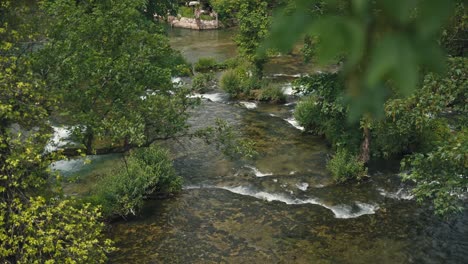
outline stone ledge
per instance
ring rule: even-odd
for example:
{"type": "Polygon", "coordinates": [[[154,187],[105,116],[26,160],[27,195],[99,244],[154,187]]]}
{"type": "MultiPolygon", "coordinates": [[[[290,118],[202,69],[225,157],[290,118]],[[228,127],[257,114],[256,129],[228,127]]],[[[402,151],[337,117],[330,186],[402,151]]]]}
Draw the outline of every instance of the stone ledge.
{"type": "Polygon", "coordinates": [[[180,18],[173,16],[169,16],[168,19],[169,24],[173,27],[190,29],[201,30],[206,30],[217,29],[221,27],[221,23],[217,20],[204,20],[192,18],[180,17],[180,18]]]}

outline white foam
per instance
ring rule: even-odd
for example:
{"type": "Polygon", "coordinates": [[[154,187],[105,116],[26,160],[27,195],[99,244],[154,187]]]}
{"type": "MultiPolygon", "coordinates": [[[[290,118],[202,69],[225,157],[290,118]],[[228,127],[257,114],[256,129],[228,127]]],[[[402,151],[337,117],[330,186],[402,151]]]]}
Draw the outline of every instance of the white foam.
{"type": "Polygon", "coordinates": [[[240,186],[238,187],[213,187],[216,188],[223,189],[237,194],[254,197],[255,198],[265,200],[269,202],[277,201],[292,205],[307,204],[312,204],[321,206],[328,209],[333,212],[336,218],[341,218],[345,219],[350,218],[355,218],[363,215],[372,214],[380,208],[376,205],[372,205],[356,201],[353,208],[353,206],[341,204],[342,205],[328,205],[316,198],[311,198],[303,200],[295,198],[291,198],[282,194],[274,194],[261,191],[254,191],[247,187],[240,186]]]}
{"type": "Polygon", "coordinates": [[[359,202],[355,202],[356,207],[357,206],[358,210],[353,210],[352,206],[346,205],[340,205],[330,206],[328,207],[324,205],[322,205],[330,210],[334,213],[336,218],[342,218],[346,219],[349,218],[356,218],[360,216],[370,214],[374,214],[376,210],[380,209],[377,205],[373,205],[359,202]]]}
{"type": "Polygon", "coordinates": [[[58,127],[52,126],[54,132],[52,137],[46,146],[45,149],[46,152],[51,152],[56,150],[70,143],[71,141],[67,139],[71,136],[71,129],[67,127],[58,127]]]}
{"type": "Polygon", "coordinates": [[[179,85],[183,83],[182,78],[180,77],[172,77],[171,80],[173,84],[179,85]]]}
{"type": "Polygon", "coordinates": [[[301,130],[302,131],[306,130],[305,129],[304,127],[300,126],[296,119],[293,117],[287,119],[283,119],[297,129],[301,130]]]}
{"type": "Polygon", "coordinates": [[[400,200],[411,200],[415,197],[409,191],[405,190],[402,188],[399,189],[395,192],[389,192],[381,188],[378,189],[378,190],[381,195],[388,198],[400,200]]]}
{"type": "Polygon", "coordinates": [[[252,166],[244,166],[250,169],[255,173],[256,177],[261,177],[270,176],[274,174],[272,173],[264,173],[260,171],[256,168],[252,166]]]}
{"type": "Polygon", "coordinates": [[[225,100],[226,95],[222,93],[201,94],[195,93],[194,94],[189,97],[192,98],[196,98],[207,99],[214,102],[221,102],[225,101],[225,100]]]}
{"type": "Polygon", "coordinates": [[[302,183],[297,183],[296,186],[299,190],[304,191],[306,191],[308,189],[309,185],[309,184],[304,182],[302,183]]]}
{"type": "Polygon", "coordinates": [[[258,199],[265,200],[269,202],[275,201],[279,201],[288,204],[297,204],[295,200],[280,194],[273,194],[266,192],[261,191],[255,192],[250,189],[250,188],[242,186],[237,186],[239,187],[218,187],[219,189],[223,189],[237,194],[254,197],[258,199]]]}
{"type": "Polygon", "coordinates": [[[253,109],[257,108],[257,104],[253,102],[241,101],[238,103],[242,105],[246,108],[249,109],[253,109]]]}
{"type": "Polygon", "coordinates": [[[284,77],[299,78],[303,75],[299,74],[290,74],[279,73],[271,75],[274,77],[284,77]]]}
{"type": "Polygon", "coordinates": [[[290,83],[285,84],[282,88],[283,94],[288,95],[293,95],[294,93],[294,89],[293,91],[292,84],[290,83]]]}

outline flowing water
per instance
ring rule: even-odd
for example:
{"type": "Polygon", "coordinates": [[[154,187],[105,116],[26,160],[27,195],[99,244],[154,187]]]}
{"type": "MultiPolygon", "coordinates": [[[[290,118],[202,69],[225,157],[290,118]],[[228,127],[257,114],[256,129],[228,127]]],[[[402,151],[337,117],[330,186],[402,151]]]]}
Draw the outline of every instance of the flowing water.
{"type": "MultiPolygon", "coordinates": [[[[409,192],[410,186],[401,183],[397,175],[398,164],[373,164],[369,170],[370,180],[360,184],[334,185],[324,167],[330,151],[323,139],[303,133],[293,118],[294,98],[286,105],[259,104],[254,102],[233,102],[222,91],[216,90],[203,96],[203,104],[193,112],[190,122],[194,129],[214,124],[217,117],[238,128],[244,137],[254,140],[259,154],[254,160],[229,160],[213,147],[198,140],[183,139],[177,142],[170,141],[162,143],[171,149],[177,171],[184,179],[184,189],[178,196],[168,199],[147,201],[140,215],[129,220],[112,223],[110,233],[120,250],[111,256],[110,263],[468,263],[468,212],[449,220],[444,220],[434,216],[430,210],[417,204],[409,192]]],[[[201,56],[213,57],[222,60],[235,55],[235,46],[232,41],[232,31],[194,31],[175,29],[170,32],[171,44],[193,62],[201,56]]],[[[90,165],[84,165],[78,160],[56,164],[68,175],[79,174],[81,183],[92,181],[91,173],[120,161],[117,156],[96,158],[90,165]]],[[[286,57],[289,64],[283,68],[281,59],[268,66],[268,76],[284,82],[292,74],[306,74],[315,70],[292,57],[286,57]]],[[[78,184],[68,186],[68,192],[81,193],[78,184]]]]}

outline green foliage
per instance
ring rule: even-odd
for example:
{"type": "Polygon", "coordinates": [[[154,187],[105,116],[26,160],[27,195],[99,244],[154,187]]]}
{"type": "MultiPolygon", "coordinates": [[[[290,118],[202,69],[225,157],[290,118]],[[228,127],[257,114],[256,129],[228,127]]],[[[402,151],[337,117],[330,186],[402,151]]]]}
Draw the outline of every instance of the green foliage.
{"type": "Polygon", "coordinates": [[[298,103],[294,111],[294,115],[296,120],[298,121],[300,125],[304,127],[306,131],[314,131],[320,124],[319,116],[320,110],[319,101],[317,96],[308,96],[301,99],[298,103]]]}
{"type": "Polygon", "coordinates": [[[0,6],[0,154],[0,262],[5,263],[105,263],[106,254],[112,250],[109,240],[103,239],[103,226],[99,221],[100,215],[99,210],[86,204],[78,205],[73,201],[56,198],[48,199],[41,196],[60,197],[52,186],[47,185],[53,176],[49,169],[50,163],[60,157],[57,153],[44,153],[45,144],[51,137],[49,124],[50,112],[56,109],[57,97],[36,75],[31,68],[31,53],[39,43],[34,19],[28,20],[31,10],[21,1],[1,1],[0,6]]]}
{"type": "Polygon", "coordinates": [[[385,120],[375,121],[373,125],[374,129],[373,136],[374,145],[373,150],[375,155],[386,157],[398,154],[416,151],[431,150],[430,145],[439,140],[449,136],[448,127],[439,117],[449,109],[454,113],[467,116],[468,112],[467,104],[468,92],[465,87],[468,87],[468,80],[467,76],[468,68],[466,58],[453,58],[448,61],[449,69],[446,75],[442,76],[432,73],[427,74],[422,82],[422,86],[415,94],[405,98],[396,98],[387,101],[385,105],[385,120]]]}
{"type": "Polygon", "coordinates": [[[367,170],[364,165],[364,163],[345,149],[339,148],[333,158],[329,161],[326,168],[330,171],[335,182],[342,183],[351,180],[360,180],[364,178],[367,174],[367,170]]]}
{"type": "Polygon", "coordinates": [[[229,69],[222,74],[220,81],[220,87],[234,97],[247,96],[250,96],[251,89],[255,89],[260,87],[259,79],[256,73],[255,67],[251,63],[245,62],[232,69],[229,69]]]}
{"type": "Polygon", "coordinates": [[[276,85],[269,83],[259,91],[258,97],[257,95],[257,100],[261,101],[265,101],[277,103],[281,103],[286,101],[286,97],[282,89],[279,85],[276,85]]]}
{"type": "Polygon", "coordinates": [[[169,57],[166,59],[170,61],[167,63],[171,65],[175,65],[172,69],[172,76],[191,76],[192,74],[192,65],[188,62],[186,60],[179,51],[174,51],[174,56],[169,57]]]}
{"type": "Polygon", "coordinates": [[[210,21],[216,19],[211,16],[206,14],[201,14],[200,17],[201,20],[205,20],[210,21]]]}
{"type": "Polygon", "coordinates": [[[466,49],[468,40],[468,17],[465,4],[467,3],[462,0],[456,0],[455,12],[450,18],[448,25],[444,27],[440,41],[442,46],[445,48],[449,55],[454,56],[459,56],[466,57],[467,53],[466,49]]]}
{"type": "Polygon", "coordinates": [[[1,203],[0,224],[0,259],[14,260],[14,263],[105,263],[107,259],[106,254],[114,250],[111,241],[103,237],[104,224],[99,222],[101,215],[98,208],[93,207],[89,204],[83,204],[77,205],[75,201],[69,200],[52,200],[48,202],[42,197],[33,197],[26,203],[15,200],[10,206],[10,214],[6,212],[7,208],[1,203]]]}
{"type": "Polygon", "coordinates": [[[421,68],[440,71],[444,62],[443,53],[437,43],[437,39],[441,32],[441,28],[451,13],[452,7],[452,1],[440,1],[436,0],[424,1],[393,0],[373,1],[368,0],[360,1],[326,1],[324,5],[321,1],[295,0],[296,8],[284,10],[275,17],[270,36],[264,48],[278,48],[285,52],[305,34],[318,37],[317,56],[319,62],[326,63],[338,57],[344,56],[345,63],[343,69],[343,75],[346,80],[347,94],[354,100],[350,101],[350,118],[356,122],[365,113],[375,116],[380,116],[383,112],[383,105],[388,95],[395,91],[399,94],[409,95],[414,91],[418,84],[421,68]]]}
{"type": "Polygon", "coordinates": [[[228,69],[232,69],[238,67],[242,62],[240,58],[236,56],[228,59],[223,62],[223,65],[228,69]]]}
{"type": "Polygon", "coordinates": [[[449,137],[434,150],[426,154],[416,153],[402,161],[402,168],[409,171],[402,175],[404,179],[416,182],[417,184],[413,191],[419,202],[428,199],[433,201],[436,213],[443,215],[450,213],[462,211],[465,202],[463,198],[468,190],[468,131],[466,128],[451,137],[449,137]]]}
{"type": "Polygon", "coordinates": [[[131,146],[148,145],[156,139],[171,137],[186,129],[187,109],[194,105],[195,101],[187,98],[190,91],[186,89],[173,87],[170,76],[183,68],[180,54],[172,50],[162,28],[144,18],[139,11],[144,5],[145,1],[126,0],[120,1],[93,1],[89,3],[82,1],[57,0],[59,1],[44,1],[41,7],[50,18],[49,30],[47,36],[48,42],[40,52],[36,65],[37,72],[41,74],[48,87],[60,96],[61,110],[72,125],[78,125],[75,132],[82,140],[88,151],[91,152],[93,138],[105,137],[118,145],[124,142],[131,146]]]}
{"type": "Polygon", "coordinates": [[[210,127],[203,129],[197,131],[194,136],[202,139],[208,144],[215,144],[216,148],[222,152],[226,156],[233,159],[246,158],[252,158],[257,154],[254,148],[255,143],[253,141],[246,139],[242,139],[239,134],[234,131],[233,127],[228,125],[226,121],[219,119],[217,119],[214,127],[210,127]]]}
{"type": "Polygon", "coordinates": [[[214,10],[218,13],[218,18],[224,23],[222,24],[231,25],[230,20],[234,19],[241,3],[245,1],[246,0],[210,0],[210,4],[212,5],[214,10]]]}
{"type": "Polygon", "coordinates": [[[178,10],[178,14],[182,16],[183,17],[191,18],[195,18],[194,12],[193,8],[186,6],[179,6],[178,10]]]}
{"type": "Polygon", "coordinates": [[[318,41],[316,37],[315,39],[310,36],[306,36],[305,38],[304,36],[304,45],[301,50],[302,54],[303,54],[304,60],[306,63],[310,62],[315,55],[316,55],[315,44],[318,41]]]}
{"type": "Polygon", "coordinates": [[[145,198],[158,193],[172,193],[180,191],[182,185],[180,177],[176,175],[175,171],[167,151],[155,146],[133,150],[125,161],[125,165],[122,165],[110,174],[105,176],[97,183],[96,188],[93,192],[93,201],[99,205],[102,205],[105,217],[119,216],[124,217],[130,214],[136,214],[141,207],[145,198]]]}
{"type": "Polygon", "coordinates": [[[225,71],[221,77],[220,82],[220,87],[232,96],[234,97],[238,97],[244,90],[242,86],[242,81],[235,70],[228,69],[230,70],[225,71]]]}
{"type": "Polygon", "coordinates": [[[361,133],[358,125],[347,122],[347,117],[348,111],[343,94],[344,86],[340,80],[338,74],[329,73],[300,78],[294,82],[294,88],[296,92],[308,95],[300,100],[295,110],[295,117],[301,125],[307,130],[319,135],[324,135],[333,147],[344,147],[356,153],[361,139],[361,133]]]}
{"type": "Polygon", "coordinates": [[[163,0],[165,1],[157,0],[147,0],[144,7],[143,12],[143,14],[147,17],[152,20],[154,19],[154,14],[157,14],[158,16],[162,16],[164,17],[169,14],[171,15],[175,15],[178,7],[179,1],[177,0],[163,0]]]}
{"type": "Polygon", "coordinates": [[[266,57],[262,54],[258,54],[257,50],[261,42],[266,38],[270,21],[267,8],[267,3],[260,1],[245,1],[240,4],[240,8],[237,17],[239,24],[239,28],[238,33],[235,38],[238,47],[239,55],[244,58],[253,63],[256,68],[257,75],[262,76],[263,66],[266,61],[266,57]]]}
{"type": "Polygon", "coordinates": [[[201,58],[195,63],[194,67],[195,71],[202,72],[220,69],[223,65],[217,63],[217,61],[213,58],[201,58]]]}
{"type": "Polygon", "coordinates": [[[192,80],[192,89],[195,91],[202,93],[204,93],[208,91],[210,83],[212,82],[214,78],[213,74],[209,73],[205,73],[201,74],[196,74],[192,80]]]}

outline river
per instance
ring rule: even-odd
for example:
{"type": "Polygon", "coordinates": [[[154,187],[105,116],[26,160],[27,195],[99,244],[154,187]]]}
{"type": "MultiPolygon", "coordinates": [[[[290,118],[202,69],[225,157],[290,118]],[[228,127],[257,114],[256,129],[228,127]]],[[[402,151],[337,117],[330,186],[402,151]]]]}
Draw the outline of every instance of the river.
{"type": "MultiPolygon", "coordinates": [[[[303,133],[291,117],[296,98],[290,96],[287,104],[279,105],[232,101],[221,90],[215,90],[206,95],[201,106],[193,112],[189,121],[194,129],[214,124],[216,118],[222,118],[240,131],[244,137],[254,140],[259,155],[252,160],[230,160],[213,147],[198,140],[183,139],[177,142],[169,141],[162,144],[171,149],[175,167],[184,180],[184,189],[178,196],[168,199],[147,201],[140,215],[130,219],[113,223],[109,232],[120,250],[110,256],[110,263],[468,263],[468,212],[446,220],[434,216],[427,206],[418,205],[409,192],[411,186],[401,182],[398,176],[398,164],[390,163],[370,164],[370,180],[357,184],[334,185],[325,167],[330,151],[324,139],[303,133]]],[[[233,30],[197,31],[170,29],[171,45],[182,52],[191,63],[202,57],[212,57],[220,61],[235,55],[235,46],[232,40],[233,30]]],[[[65,186],[68,193],[80,192],[80,185],[92,182],[100,171],[119,161],[118,155],[95,158],[88,166],[74,160],[57,164],[66,176],[78,178],[77,183],[65,186]]],[[[304,64],[294,56],[284,56],[267,65],[265,75],[288,87],[289,76],[316,72],[317,68],[304,64]]]]}

